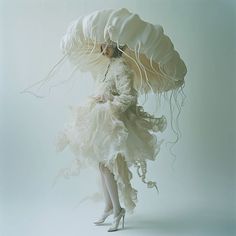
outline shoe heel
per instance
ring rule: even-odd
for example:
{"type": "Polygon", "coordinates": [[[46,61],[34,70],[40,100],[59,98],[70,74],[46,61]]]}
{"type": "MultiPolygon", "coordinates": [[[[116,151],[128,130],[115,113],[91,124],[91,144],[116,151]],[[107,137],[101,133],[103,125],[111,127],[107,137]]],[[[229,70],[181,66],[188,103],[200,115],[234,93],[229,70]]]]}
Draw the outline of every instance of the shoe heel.
{"type": "Polygon", "coordinates": [[[126,216],[123,216],[122,228],[124,229],[124,217],[126,216]]]}

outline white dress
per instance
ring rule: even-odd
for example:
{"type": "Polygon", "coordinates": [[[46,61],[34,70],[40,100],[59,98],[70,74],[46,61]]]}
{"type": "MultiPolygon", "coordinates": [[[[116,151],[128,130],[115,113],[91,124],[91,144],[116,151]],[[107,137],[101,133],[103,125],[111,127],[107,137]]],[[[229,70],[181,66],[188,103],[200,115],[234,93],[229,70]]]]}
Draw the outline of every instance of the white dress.
{"type": "Polygon", "coordinates": [[[144,111],[143,107],[138,105],[137,96],[137,92],[133,86],[133,74],[126,63],[124,58],[111,58],[106,73],[98,75],[95,84],[95,90],[92,96],[103,95],[107,102],[101,103],[90,97],[84,104],[73,108],[73,114],[70,121],[65,124],[64,128],[60,134],[57,144],[57,150],[61,151],[68,145],[71,150],[74,154],[77,162],[81,166],[93,166],[98,169],[99,162],[103,162],[113,173],[118,185],[118,189],[119,195],[125,206],[128,212],[132,212],[136,205],[137,199],[137,190],[131,186],[132,173],[129,167],[136,166],[138,173],[144,183],[150,188],[156,187],[155,182],[145,180],[147,170],[146,165],[146,160],[155,160],[160,149],[161,141],[158,141],[155,133],[164,131],[167,122],[164,116],[158,118],[144,111]]]}

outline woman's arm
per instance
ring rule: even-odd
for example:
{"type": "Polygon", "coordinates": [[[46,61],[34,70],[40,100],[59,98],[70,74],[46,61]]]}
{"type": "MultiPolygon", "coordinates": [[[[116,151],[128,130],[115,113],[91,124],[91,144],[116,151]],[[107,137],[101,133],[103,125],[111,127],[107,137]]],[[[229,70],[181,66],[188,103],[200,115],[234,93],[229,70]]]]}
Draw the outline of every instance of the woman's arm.
{"type": "Polygon", "coordinates": [[[115,76],[116,76],[115,81],[117,91],[119,95],[115,96],[114,97],[113,101],[108,101],[109,105],[110,103],[111,108],[114,113],[122,113],[126,111],[130,106],[137,103],[137,91],[134,89],[133,84],[133,73],[128,66],[121,62],[118,65],[115,76]]]}

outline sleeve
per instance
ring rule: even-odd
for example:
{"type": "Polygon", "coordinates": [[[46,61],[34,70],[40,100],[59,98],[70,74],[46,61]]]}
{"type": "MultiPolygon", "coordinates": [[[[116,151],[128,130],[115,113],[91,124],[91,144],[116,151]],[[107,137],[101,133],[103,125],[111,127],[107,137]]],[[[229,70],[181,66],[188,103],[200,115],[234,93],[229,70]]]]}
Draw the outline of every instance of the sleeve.
{"type": "Polygon", "coordinates": [[[114,96],[113,101],[108,101],[112,111],[116,114],[119,114],[124,112],[132,105],[137,103],[137,91],[134,89],[133,84],[133,73],[128,66],[122,63],[116,70],[115,77],[115,83],[118,94],[117,96],[114,96]]]}

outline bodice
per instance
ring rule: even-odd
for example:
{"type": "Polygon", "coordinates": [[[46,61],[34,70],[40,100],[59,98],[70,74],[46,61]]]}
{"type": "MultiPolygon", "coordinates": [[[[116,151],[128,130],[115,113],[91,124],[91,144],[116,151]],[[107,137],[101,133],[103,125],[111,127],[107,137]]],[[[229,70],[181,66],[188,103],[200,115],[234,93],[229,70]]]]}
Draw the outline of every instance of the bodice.
{"type": "MultiPolygon", "coordinates": [[[[129,107],[137,104],[137,92],[133,86],[133,74],[129,67],[125,63],[121,57],[117,59],[111,59],[108,64],[106,69],[98,74],[95,81],[95,85],[92,97],[102,97],[105,102],[110,108],[115,113],[121,113],[126,111],[129,107]]],[[[92,104],[96,104],[96,99],[92,98],[92,104]]]]}
{"type": "Polygon", "coordinates": [[[94,91],[93,94],[94,95],[103,95],[109,99],[110,100],[112,100],[113,96],[118,96],[119,94],[119,92],[117,91],[115,79],[115,73],[113,73],[114,69],[113,61],[111,61],[108,65],[105,71],[98,74],[96,78],[94,91]]]}

